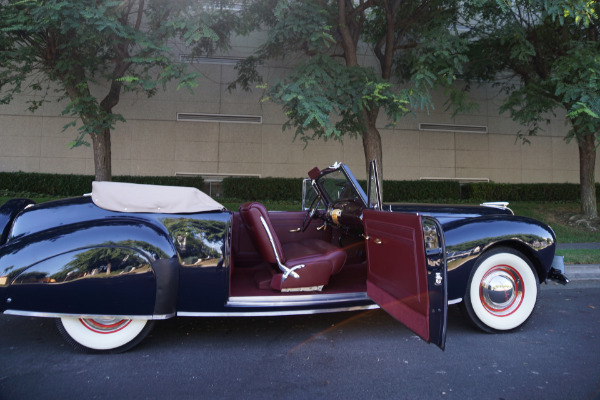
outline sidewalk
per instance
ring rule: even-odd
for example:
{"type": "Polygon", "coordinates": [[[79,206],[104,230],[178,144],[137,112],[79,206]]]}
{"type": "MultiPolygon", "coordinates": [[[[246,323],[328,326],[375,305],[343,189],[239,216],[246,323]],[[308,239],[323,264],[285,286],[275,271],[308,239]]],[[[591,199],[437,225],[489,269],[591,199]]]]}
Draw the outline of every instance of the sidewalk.
{"type": "MultiPolygon", "coordinates": [[[[565,264],[565,274],[570,281],[581,280],[600,279],[600,264],[565,264]]],[[[596,242],[592,243],[557,243],[557,249],[561,250],[582,249],[600,249],[600,243],[596,242]]]]}

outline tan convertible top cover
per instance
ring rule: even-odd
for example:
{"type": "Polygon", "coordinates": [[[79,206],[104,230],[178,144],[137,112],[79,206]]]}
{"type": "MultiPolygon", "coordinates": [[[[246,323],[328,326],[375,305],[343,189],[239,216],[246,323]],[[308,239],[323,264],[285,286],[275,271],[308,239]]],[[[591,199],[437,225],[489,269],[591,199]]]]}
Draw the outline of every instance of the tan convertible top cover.
{"type": "Polygon", "coordinates": [[[112,211],[136,213],[194,213],[223,210],[224,206],[214,200],[209,196],[194,187],[164,186],[99,181],[93,181],[92,186],[92,200],[98,207],[112,211]]]}

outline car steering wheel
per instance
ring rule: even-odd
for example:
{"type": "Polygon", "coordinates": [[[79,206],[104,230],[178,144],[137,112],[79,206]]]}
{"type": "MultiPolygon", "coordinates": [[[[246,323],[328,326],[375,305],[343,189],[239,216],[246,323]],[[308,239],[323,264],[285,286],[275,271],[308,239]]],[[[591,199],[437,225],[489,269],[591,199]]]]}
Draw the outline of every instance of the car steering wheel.
{"type": "Polygon", "coordinates": [[[301,232],[304,232],[309,226],[321,202],[321,197],[317,196],[312,202],[304,218],[301,228],[301,232]]]}

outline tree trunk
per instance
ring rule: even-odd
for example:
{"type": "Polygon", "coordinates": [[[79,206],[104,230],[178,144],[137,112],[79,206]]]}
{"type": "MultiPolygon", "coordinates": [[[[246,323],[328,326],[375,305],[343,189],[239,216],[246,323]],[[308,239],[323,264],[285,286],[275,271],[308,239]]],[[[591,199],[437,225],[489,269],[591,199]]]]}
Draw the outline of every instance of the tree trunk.
{"type": "Polygon", "coordinates": [[[110,129],[106,128],[100,135],[96,134],[91,134],[93,147],[95,170],[95,181],[110,181],[112,178],[111,151],[111,146],[110,129]]]}
{"type": "Polygon", "coordinates": [[[366,176],[369,177],[369,165],[371,160],[376,160],[379,180],[379,190],[383,199],[383,189],[382,184],[383,180],[382,149],[382,145],[381,136],[376,126],[377,117],[379,112],[379,108],[371,108],[371,110],[364,112],[365,122],[365,130],[362,135],[363,149],[365,157],[366,169],[366,176]]]}
{"type": "Polygon", "coordinates": [[[581,207],[581,211],[587,218],[595,218],[598,216],[597,207],[597,203],[595,185],[595,163],[596,159],[595,134],[589,134],[584,136],[578,141],[580,166],[580,185],[581,207]]]}

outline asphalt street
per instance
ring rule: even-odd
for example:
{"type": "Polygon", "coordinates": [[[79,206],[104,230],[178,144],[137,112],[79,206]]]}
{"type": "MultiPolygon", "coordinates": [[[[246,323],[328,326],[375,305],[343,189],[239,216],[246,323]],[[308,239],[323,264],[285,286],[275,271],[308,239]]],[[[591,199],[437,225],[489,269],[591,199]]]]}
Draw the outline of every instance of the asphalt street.
{"type": "Polygon", "coordinates": [[[600,398],[600,281],[577,281],[563,287],[555,284],[542,285],[536,310],[528,322],[516,331],[502,334],[485,334],[475,330],[456,306],[450,308],[446,351],[425,343],[381,310],[364,312],[269,318],[178,318],[158,323],[150,337],[128,353],[116,355],[93,355],[76,353],[62,341],[52,320],[0,315],[0,399],[167,399],[405,399],[587,399],[600,398]]]}

